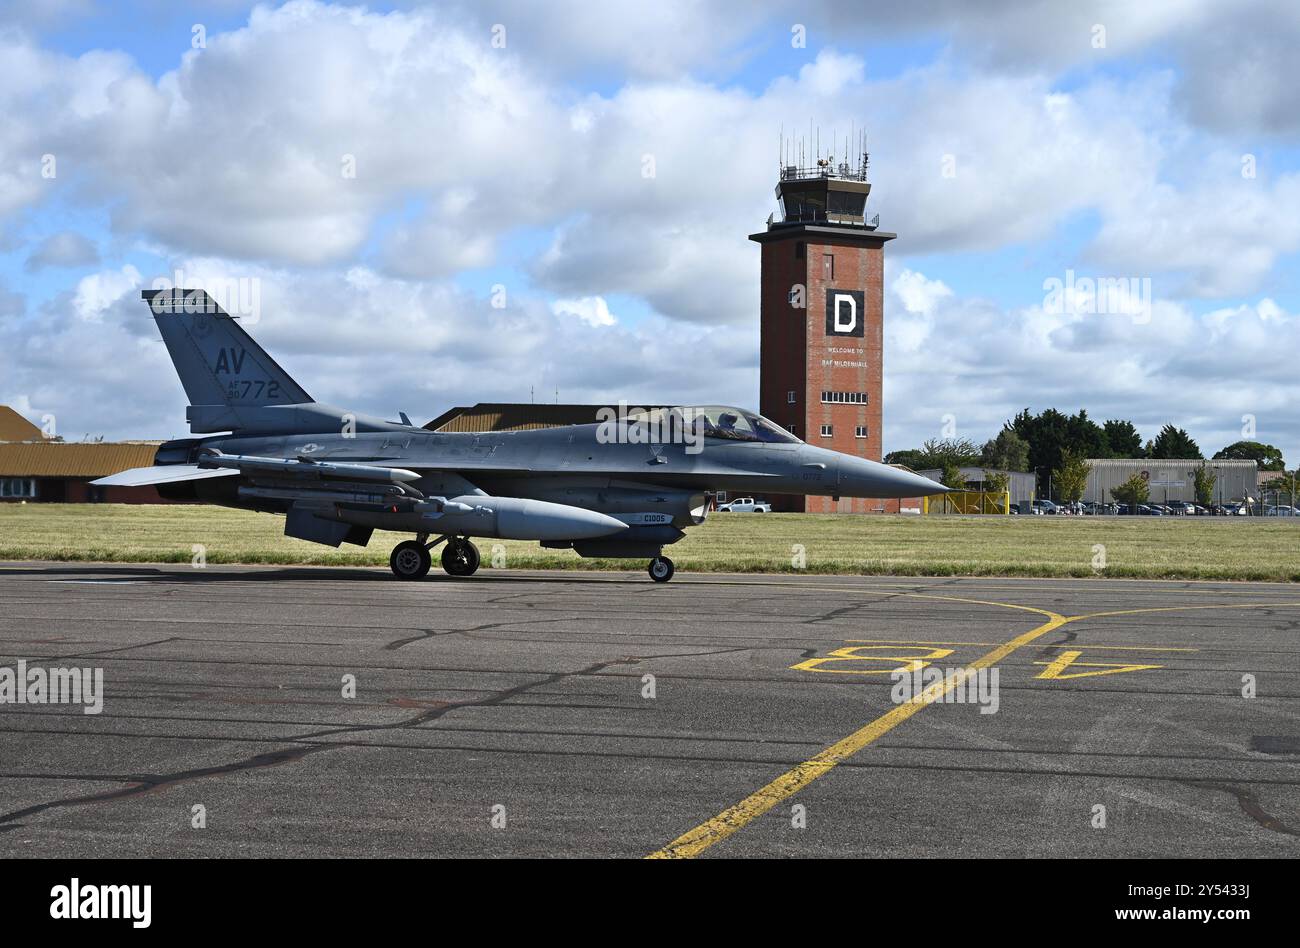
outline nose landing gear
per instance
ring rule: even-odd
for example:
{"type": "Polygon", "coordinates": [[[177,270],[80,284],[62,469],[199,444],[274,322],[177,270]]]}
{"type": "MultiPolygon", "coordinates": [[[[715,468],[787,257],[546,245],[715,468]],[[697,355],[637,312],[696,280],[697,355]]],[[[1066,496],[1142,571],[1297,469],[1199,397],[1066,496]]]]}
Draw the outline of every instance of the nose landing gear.
{"type": "Polygon", "coordinates": [[[430,550],[441,543],[446,542],[441,557],[442,566],[449,575],[460,577],[474,575],[480,564],[480,555],[478,550],[468,538],[441,537],[431,543],[427,542],[427,534],[422,534],[414,540],[403,541],[395,546],[390,556],[390,568],[396,577],[403,580],[418,580],[424,578],[431,569],[432,561],[430,550]]]}
{"type": "Polygon", "coordinates": [[[675,569],[672,560],[667,557],[662,556],[658,556],[651,560],[648,569],[648,573],[653,580],[658,583],[664,583],[669,581],[674,574],[675,569]]]}

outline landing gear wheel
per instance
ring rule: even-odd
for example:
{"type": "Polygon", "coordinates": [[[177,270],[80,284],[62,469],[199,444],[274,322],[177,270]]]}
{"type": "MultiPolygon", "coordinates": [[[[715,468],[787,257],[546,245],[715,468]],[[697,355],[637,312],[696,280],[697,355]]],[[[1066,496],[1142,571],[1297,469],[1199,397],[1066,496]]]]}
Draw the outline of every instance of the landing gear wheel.
{"type": "Polygon", "coordinates": [[[449,540],[443,550],[441,559],[444,570],[451,576],[469,576],[474,574],[480,565],[480,555],[478,549],[467,538],[458,540],[449,540]]]}
{"type": "Polygon", "coordinates": [[[664,583],[670,580],[674,574],[674,565],[671,559],[663,556],[658,556],[650,561],[648,572],[653,581],[660,583],[664,583]]]}
{"type": "Polygon", "coordinates": [[[390,568],[399,579],[408,580],[418,580],[426,576],[431,567],[431,555],[422,543],[412,540],[400,542],[390,554],[390,568]]]}

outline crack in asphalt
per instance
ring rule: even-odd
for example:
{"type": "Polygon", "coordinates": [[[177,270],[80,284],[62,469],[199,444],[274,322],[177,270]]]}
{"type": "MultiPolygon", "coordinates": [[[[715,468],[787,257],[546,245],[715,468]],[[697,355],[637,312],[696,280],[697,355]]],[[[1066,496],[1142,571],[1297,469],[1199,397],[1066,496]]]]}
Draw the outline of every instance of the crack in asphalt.
{"type": "MultiPolygon", "coordinates": [[[[20,826],[23,819],[55,809],[113,801],[145,794],[193,780],[277,766],[298,761],[315,753],[368,746],[354,742],[340,742],[283,748],[258,754],[229,763],[162,774],[136,774],[98,777],[89,779],[127,781],[129,785],[108,791],[42,802],[0,815],[0,833],[20,826]]],[[[562,671],[549,674],[542,678],[499,691],[480,699],[441,703],[403,720],[386,724],[359,725],[321,730],[280,740],[289,743],[297,743],[329,736],[406,729],[420,726],[458,709],[470,707],[493,707],[536,688],[558,683],[569,678],[596,674],[610,667],[621,665],[635,665],[664,658],[705,656],[745,651],[744,647],[708,652],[691,652],[645,656],[633,656],[593,663],[575,671],[562,671]]]]}
{"type": "Polygon", "coordinates": [[[1291,827],[1267,812],[1253,792],[1234,783],[1224,783],[1201,780],[1183,780],[1186,785],[1203,787],[1219,791],[1235,797],[1242,811],[1264,829],[1295,837],[1300,837],[1300,830],[1291,827]]]}

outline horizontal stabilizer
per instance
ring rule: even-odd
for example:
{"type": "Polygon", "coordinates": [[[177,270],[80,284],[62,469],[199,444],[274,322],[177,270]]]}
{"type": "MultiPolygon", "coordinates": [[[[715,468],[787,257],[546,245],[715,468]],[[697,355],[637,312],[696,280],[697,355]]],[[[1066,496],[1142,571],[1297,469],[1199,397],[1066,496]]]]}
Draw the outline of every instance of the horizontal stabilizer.
{"type": "Polygon", "coordinates": [[[137,487],[196,480],[223,476],[238,475],[238,470],[201,468],[196,465],[166,465],[130,469],[92,481],[93,486],[137,487]]]}

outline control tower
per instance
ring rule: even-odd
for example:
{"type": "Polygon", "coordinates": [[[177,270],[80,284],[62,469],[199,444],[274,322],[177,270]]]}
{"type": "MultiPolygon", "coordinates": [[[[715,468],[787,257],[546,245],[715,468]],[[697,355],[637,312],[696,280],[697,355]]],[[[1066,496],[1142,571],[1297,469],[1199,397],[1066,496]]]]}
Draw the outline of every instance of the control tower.
{"type": "MultiPolygon", "coordinates": [[[[803,147],[783,140],[776,195],[781,217],[770,216],[765,230],[748,236],[761,245],[761,338],[759,411],[810,444],[878,461],[882,451],[883,248],[896,234],[878,230],[879,214],[869,221],[865,217],[871,186],[867,179],[869,159],[863,137],[852,161],[838,159],[831,153],[806,157],[803,147]]],[[[846,498],[772,498],[778,509],[814,512],[898,511],[898,502],[846,498]]]]}

